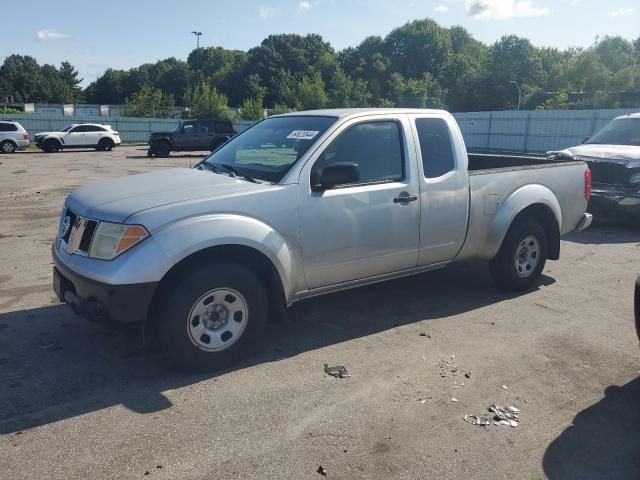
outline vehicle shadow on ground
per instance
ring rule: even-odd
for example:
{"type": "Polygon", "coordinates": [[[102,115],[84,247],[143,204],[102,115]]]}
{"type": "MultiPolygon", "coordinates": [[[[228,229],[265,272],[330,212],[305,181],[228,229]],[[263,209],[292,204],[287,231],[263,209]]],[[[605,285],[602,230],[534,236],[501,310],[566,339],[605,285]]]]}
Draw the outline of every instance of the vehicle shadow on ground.
{"type": "MultiPolygon", "coordinates": [[[[214,378],[226,372],[210,374],[189,374],[175,371],[168,367],[154,354],[145,350],[138,330],[109,330],[79,318],[65,304],[0,314],[0,434],[10,433],[121,404],[133,411],[141,413],[155,412],[171,407],[171,403],[161,392],[214,378]]],[[[405,325],[432,319],[440,319],[470,311],[515,297],[500,292],[494,287],[486,265],[461,263],[438,271],[320,297],[296,304],[291,308],[288,320],[270,323],[263,342],[256,353],[231,370],[240,370],[263,363],[274,362],[309,351],[405,325]]],[[[543,275],[540,285],[550,285],[556,280],[543,275]]],[[[425,326],[419,325],[413,334],[417,335],[425,326]]]]}
{"type": "Polygon", "coordinates": [[[603,399],[579,413],[575,418],[573,423],[552,442],[546,451],[543,460],[543,469],[550,480],[624,479],[637,480],[640,475],[640,393],[640,377],[622,386],[611,386],[607,388],[603,399]]]}
{"type": "Polygon", "coordinates": [[[631,243],[640,244],[640,225],[624,225],[596,224],[580,232],[573,232],[563,237],[563,240],[569,241],[574,243],[587,244],[610,244],[631,243]]]}

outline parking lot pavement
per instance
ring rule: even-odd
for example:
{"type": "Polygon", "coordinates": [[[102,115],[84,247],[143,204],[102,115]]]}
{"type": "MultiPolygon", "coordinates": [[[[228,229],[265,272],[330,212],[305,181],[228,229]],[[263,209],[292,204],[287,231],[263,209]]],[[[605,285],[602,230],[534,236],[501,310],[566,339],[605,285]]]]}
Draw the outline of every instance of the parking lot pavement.
{"type": "Polygon", "coordinates": [[[51,287],[50,247],[64,197],[71,189],[98,180],[172,166],[188,166],[198,161],[199,155],[147,160],[143,147],[122,147],[110,152],[19,153],[0,157],[0,479],[129,478],[320,478],[319,467],[324,467],[328,478],[551,479],[637,479],[640,468],[640,354],[632,320],[633,281],[640,272],[640,230],[599,226],[563,240],[561,261],[548,263],[541,284],[531,292],[510,296],[495,290],[484,264],[464,264],[426,274],[296,303],[288,321],[270,324],[261,350],[233,369],[219,374],[189,375],[170,370],[143,348],[136,330],[107,330],[84,321],[56,302],[51,287]],[[465,414],[482,415],[491,404],[512,404],[523,410],[519,427],[470,425],[463,420],[465,414]],[[323,363],[346,366],[352,376],[339,379],[324,374],[323,363]]]}

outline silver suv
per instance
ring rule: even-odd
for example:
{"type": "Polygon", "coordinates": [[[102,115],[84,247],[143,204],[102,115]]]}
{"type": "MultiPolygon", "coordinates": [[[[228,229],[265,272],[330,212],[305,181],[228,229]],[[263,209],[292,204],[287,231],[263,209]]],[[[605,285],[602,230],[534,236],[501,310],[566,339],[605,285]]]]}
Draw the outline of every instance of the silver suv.
{"type": "Polygon", "coordinates": [[[28,132],[24,129],[20,123],[10,120],[0,120],[0,153],[13,153],[17,150],[21,150],[27,148],[29,145],[29,139],[28,132]]]}

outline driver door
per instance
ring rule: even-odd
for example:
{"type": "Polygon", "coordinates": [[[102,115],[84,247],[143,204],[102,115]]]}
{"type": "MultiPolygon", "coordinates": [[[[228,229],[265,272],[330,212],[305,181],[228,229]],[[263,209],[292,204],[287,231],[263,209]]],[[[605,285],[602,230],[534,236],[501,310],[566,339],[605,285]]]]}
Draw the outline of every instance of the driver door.
{"type": "Polygon", "coordinates": [[[69,131],[65,137],[65,144],[71,146],[79,146],[86,145],[86,138],[87,126],[81,125],[73,128],[69,131]]]}
{"type": "Polygon", "coordinates": [[[377,117],[369,120],[357,119],[340,128],[323,151],[307,162],[300,175],[300,230],[304,270],[308,288],[312,289],[417,267],[418,258],[420,205],[418,176],[413,145],[404,133],[411,131],[405,117],[381,118],[377,117]],[[322,191],[313,191],[309,179],[317,176],[316,170],[337,162],[356,162],[359,167],[361,180],[322,191]]]}

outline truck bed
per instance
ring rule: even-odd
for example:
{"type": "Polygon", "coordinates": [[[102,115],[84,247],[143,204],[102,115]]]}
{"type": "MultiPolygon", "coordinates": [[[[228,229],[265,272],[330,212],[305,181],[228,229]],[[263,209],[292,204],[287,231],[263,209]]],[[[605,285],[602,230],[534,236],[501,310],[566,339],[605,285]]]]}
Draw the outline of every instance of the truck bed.
{"type": "Polygon", "coordinates": [[[482,172],[488,170],[501,170],[505,169],[512,170],[518,170],[524,167],[542,167],[575,162],[565,158],[553,159],[551,160],[544,156],[535,156],[499,154],[468,153],[468,159],[469,163],[468,168],[470,174],[474,174],[474,172],[482,172]]]}

